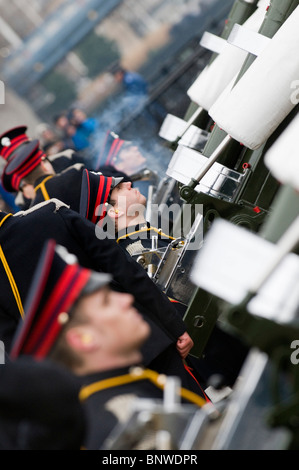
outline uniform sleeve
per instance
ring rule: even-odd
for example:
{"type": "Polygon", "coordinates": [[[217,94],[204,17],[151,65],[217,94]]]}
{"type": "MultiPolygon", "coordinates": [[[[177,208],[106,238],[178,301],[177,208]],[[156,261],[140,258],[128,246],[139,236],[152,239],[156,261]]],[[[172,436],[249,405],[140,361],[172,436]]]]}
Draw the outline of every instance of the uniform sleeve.
{"type": "MultiPolygon", "coordinates": [[[[5,349],[7,353],[9,353],[11,346],[12,339],[14,335],[17,325],[18,325],[19,317],[13,317],[8,310],[7,310],[1,306],[0,309],[0,341],[2,341],[5,346],[5,349]]],[[[1,366],[1,355],[0,357],[0,368],[1,366]]]]}
{"type": "MultiPolygon", "coordinates": [[[[22,358],[15,361],[11,361],[0,367],[0,415],[9,423],[15,423],[24,421],[33,426],[40,425],[43,430],[47,430],[47,435],[51,436],[49,444],[61,445],[70,448],[78,449],[82,443],[86,432],[86,417],[78,397],[79,385],[75,377],[65,370],[46,361],[42,362],[36,362],[30,358],[22,358]]],[[[5,431],[0,424],[0,430],[5,431]]],[[[40,441],[36,440],[35,445],[40,441]]]]}
{"type": "Polygon", "coordinates": [[[88,267],[94,270],[105,272],[112,274],[114,280],[121,286],[123,290],[132,294],[137,302],[141,304],[153,321],[157,320],[164,328],[170,337],[175,341],[186,331],[186,327],[180,315],[168,298],[153,282],[148,276],[144,269],[133,259],[126,254],[117,244],[115,240],[106,238],[101,240],[96,237],[95,229],[95,225],[74,212],[62,207],[58,212],[66,224],[71,235],[85,252],[88,256],[90,263],[88,267]]]}

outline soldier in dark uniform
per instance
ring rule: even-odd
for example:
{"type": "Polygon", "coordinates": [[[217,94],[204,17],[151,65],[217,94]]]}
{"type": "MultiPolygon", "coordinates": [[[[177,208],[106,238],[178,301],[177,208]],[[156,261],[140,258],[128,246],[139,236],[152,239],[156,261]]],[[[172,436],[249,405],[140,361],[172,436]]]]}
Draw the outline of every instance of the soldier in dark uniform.
{"type": "MultiPolygon", "coordinates": [[[[31,140],[16,148],[10,156],[3,170],[2,179],[2,185],[7,192],[14,193],[22,193],[26,200],[30,202],[29,206],[31,207],[44,201],[53,198],[59,199],[66,204],[72,209],[79,213],[79,208],[81,191],[82,173],[85,167],[82,163],[77,163],[70,166],[68,163],[70,158],[74,159],[74,155],[65,152],[59,155],[48,157],[41,148],[38,140],[31,140]]],[[[127,178],[126,174],[119,172],[115,172],[115,174],[127,178]]]]}
{"type": "Polygon", "coordinates": [[[2,184],[5,190],[9,192],[19,192],[21,189],[26,198],[31,200],[31,206],[35,205],[43,201],[48,200],[54,197],[63,201],[74,210],[79,211],[79,203],[78,190],[80,191],[82,175],[84,164],[77,164],[70,167],[58,174],[56,174],[52,165],[48,160],[45,154],[40,148],[38,140],[33,140],[15,151],[14,155],[5,166],[2,176],[2,184]]]}
{"type": "MultiPolygon", "coordinates": [[[[61,246],[55,253],[55,243],[51,240],[46,246],[36,271],[30,291],[26,319],[17,332],[11,354],[13,359],[21,356],[30,355],[39,360],[49,359],[71,370],[79,379],[81,386],[79,397],[87,415],[87,433],[84,448],[88,450],[96,450],[102,448],[111,431],[115,429],[116,425],[129,417],[129,408],[138,398],[163,399],[163,392],[166,382],[166,378],[149,369],[143,368],[140,347],[149,336],[150,327],[133,305],[133,297],[129,294],[116,292],[109,287],[111,276],[83,268],[67,253],[61,253],[61,246]]],[[[180,391],[183,402],[200,406],[207,404],[203,398],[181,387],[180,391]]]]}
{"type": "Polygon", "coordinates": [[[113,275],[113,289],[132,293],[139,310],[151,326],[152,334],[142,347],[146,366],[150,365],[154,370],[167,373],[174,371],[180,375],[185,386],[198,390],[198,385],[186,371],[182,360],[189,352],[193,343],[179,314],[163,293],[154,285],[145,272],[136,262],[127,256],[114,240],[106,239],[99,240],[95,235],[95,226],[58,200],[50,200],[27,211],[14,214],[0,213],[0,322],[0,338],[5,344],[6,350],[9,351],[12,337],[20,320],[24,317],[24,304],[33,274],[39,259],[45,240],[53,239],[76,255],[81,265],[99,271],[107,272],[113,275]]]}
{"type": "MultiPolygon", "coordinates": [[[[8,130],[0,136],[0,166],[1,174],[6,163],[13,158],[17,149],[19,149],[26,144],[32,141],[26,133],[28,127],[24,126],[20,126],[8,130]]],[[[47,157],[53,167],[55,172],[58,173],[73,165],[78,163],[82,163],[78,154],[72,148],[51,155],[47,155],[47,157]]]]}
{"type": "Polygon", "coordinates": [[[157,247],[162,248],[166,248],[175,238],[164,232],[159,228],[151,225],[145,218],[145,213],[147,201],[145,197],[128,182],[122,182],[111,191],[109,202],[110,206],[107,215],[115,221],[116,235],[117,242],[122,248],[126,250],[132,255],[137,252],[151,249],[153,237],[157,237],[157,247]]]}
{"type": "Polygon", "coordinates": [[[99,154],[97,167],[107,165],[111,165],[128,174],[132,174],[144,167],[146,163],[146,159],[143,154],[139,151],[138,146],[133,142],[124,140],[112,131],[107,131],[99,154]]]}
{"type": "MultiPolygon", "coordinates": [[[[98,205],[95,201],[95,188],[99,188],[99,175],[89,175],[85,171],[82,176],[89,182],[82,184],[82,192],[80,210],[82,215],[95,223],[100,224],[105,215],[108,220],[107,225],[111,230],[115,230],[116,241],[130,256],[141,255],[151,249],[153,236],[156,236],[156,244],[158,248],[166,248],[173,239],[158,228],[150,225],[145,218],[146,199],[142,194],[132,187],[130,182],[121,182],[102,198],[101,202],[106,209],[104,214],[98,210],[98,205]],[[114,222],[109,227],[109,218],[114,222]]],[[[187,361],[200,383],[207,387],[212,376],[220,376],[224,384],[233,386],[238,376],[248,352],[248,348],[243,342],[222,330],[216,325],[200,361],[190,356],[187,361]]],[[[183,318],[187,308],[181,302],[176,302],[176,307],[183,318]]],[[[99,189],[97,195],[99,201],[99,189]]]]}
{"type": "Polygon", "coordinates": [[[26,134],[27,126],[20,126],[9,130],[0,136],[0,161],[3,175],[2,180],[2,185],[7,192],[17,193],[15,200],[16,205],[21,209],[25,210],[31,206],[49,198],[49,193],[54,197],[57,192],[57,198],[64,198],[76,208],[76,199],[71,196],[75,186],[80,188],[81,170],[85,168],[75,150],[69,149],[54,155],[46,156],[45,152],[41,149],[39,141],[30,139],[26,134]],[[15,172],[24,171],[25,180],[19,181],[13,177],[15,172]],[[59,174],[69,168],[71,173],[68,173],[58,180],[56,178],[59,174]],[[48,180],[55,176],[55,180],[51,182],[50,188],[48,180]],[[33,165],[30,164],[32,159],[33,165]],[[27,165],[28,168],[23,168],[27,165]]]}
{"type": "Polygon", "coordinates": [[[105,220],[110,226],[109,234],[115,238],[124,247],[123,243],[142,238],[142,244],[141,249],[150,248],[153,233],[159,238],[159,245],[163,246],[167,246],[174,238],[164,233],[159,229],[150,225],[145,219],[146,198],[138,189],[133,187],[132,183],[122,178],[115,178],[113,186],[110,182],[108,176],[95,173],[91,173],[84,169],[82,179],[80,209],[81,215],[99,226],[104,226],[105,220]],[[121,199],[122,205],[116,203],[116,194],[122,194],[121,199]],[[114,222],[109,224],[110,220],[114,222]]]}
{"type": "MultiPolygon", "coordinates": [[[[18,126],[7,131],[0,136],[0,175],[2,175],[5,166],[14,153],[14,151],[25,143],[29,142],[29,139],[26,133],[27,127],[25,126],[18,126]]],[[[22,195],[22,193],[20,193],[18,201],[15,201],[14,196],[6,191],[2,187],[2,183],[0,183],[2,188],[1,193],[4,199],[8,204],[15,212],[19,210],[19,204],[29,207],[29,203],[22,195]]]]}
{"type": "Polygon", "coordinates": [[[144,153],[137,144],[133,141],[124,140],[116,134],[114,132],[108,131],[106,135],[100,152],[96,169],[105,175],[109,175],[105,169],[106,168],[114,168],[114,172],[123,173],[128,176],[127,181],[134,181],[134,187],[136,187],[146,196],[148,196],[148,191],[150,186],[156,186],[158,179],[157,172],[148,168],[147,158],[144,153]]]}
{"type": "Polygon", "coordinates": [[[74,376],[66,369],[48,361],[39,362],[29,357],[14,360],[0,366],[0,450],[80,450],[85,438],[86,430],[86,417],[78,396],[80,388],[78,383],[74,376]],[[28,427],[35,431],[30,433],[30,440],[28,434],[28,427]]]}

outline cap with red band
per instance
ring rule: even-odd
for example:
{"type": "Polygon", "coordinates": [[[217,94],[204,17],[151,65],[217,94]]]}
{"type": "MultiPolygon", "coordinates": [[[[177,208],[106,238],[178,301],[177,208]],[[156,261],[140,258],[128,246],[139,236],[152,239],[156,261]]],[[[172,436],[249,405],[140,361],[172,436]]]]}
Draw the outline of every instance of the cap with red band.
{"type": "Polygon", "coordinates": [[[23,178],[39,165],[42,159],[46,157],[45,153],[40,149],[39,142],[38,140],[33,140],[25,145],[18,148],[15,152],[14,156],[9,160],[4,169],[2,176],[2,184],[5,190],[9,192],[15,192],[19,190],[20,183],[23,178]]]}
{"type": "Polygon", "coordinates": [[[69,312],[74,303],[84,292],[88,293],[101,288],[109,283],[111,279],[110,274],[96,273],[79,265],[75,257],[71,255],[62,247],[57,247],[55,240],[49,240],[45,246],[35,273],[28,295],[24,309],[25,313],[24,321],[20,325],[15,336],[11,352],[11,357],[16,358],[22,355],[29,355],[37,359],[43,359],[48,355],[63,327],[69,319],[69,312]],[[70,256],[71,261],[67,261],[70,256]]]}
{"type": "Polygon", "coordinates": [[[99,157],[99,163],[97,164],[97,168],[101,166],[113,165],[114,161],[119,153],[121,149],[126,142],[113,132],[109,131],[106,134],[104,142],[99,157]]]}
{"type": "Polygon", "coordinates": [[[123,181],[123,177],[117,177],[105,176],[102,174],[89,171],[85,169],[82,175],[82,180],[80,204],[80,214],[85,218],[95,223],[97,223],[105,217],[106,213],[106,204],[109,203],[111,192],[117,185],[123,181]]]}
{"type": "Polygon", "coordinates": [[[16,150],[22,145],[30,141],[26,134],[27,126],[20,126],[11,129],[7,131],[0,136],[0,157],[7,161],[11,158],[16,150]]]}

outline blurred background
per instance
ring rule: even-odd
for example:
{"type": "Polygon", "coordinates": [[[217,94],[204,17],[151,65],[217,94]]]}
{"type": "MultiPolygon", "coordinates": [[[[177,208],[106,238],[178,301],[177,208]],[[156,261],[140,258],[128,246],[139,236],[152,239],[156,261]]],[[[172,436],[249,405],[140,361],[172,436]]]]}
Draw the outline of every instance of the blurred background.
{"type": "Polygon", "coordinates": [[[0,75],[3,99],[0,105],[0,133],[17,125],[27,125],[29,137],[42,138],[42,129],[53,126],[58,115],[77,107],[84,111],[86,116],[97,120],[100,140],[107,129],[112,129],[126,139],[139,137],[151,145],[149,137],[158,140],[158,131],[167,112],[180,117],[184,115],[189,104],[186,91],[206,64],[210,53],[199,45],[202,34],[207,31],[217,34],[222,31],[225,19],[233,4],[232,0],[144,0],[140,3],[133,0],[22,0],[0,0],[0,75]],[[128,104],[123,84],[116,80],[114,73],[119,64],[129,72],[139,73],[148,88],[138,102],[136,97],[128,104]]]}

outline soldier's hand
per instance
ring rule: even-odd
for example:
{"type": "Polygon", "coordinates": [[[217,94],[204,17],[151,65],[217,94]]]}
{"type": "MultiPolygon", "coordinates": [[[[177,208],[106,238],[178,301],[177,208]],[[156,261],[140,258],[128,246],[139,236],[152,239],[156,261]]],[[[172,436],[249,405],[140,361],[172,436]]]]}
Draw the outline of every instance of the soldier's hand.
{"type": "Polygon", "coordinates": [[[184,360],[194,345],[193,341],[187,332],[186,332],[178,338],[176,345],[178,351],[180,355],[184,360]]]}

